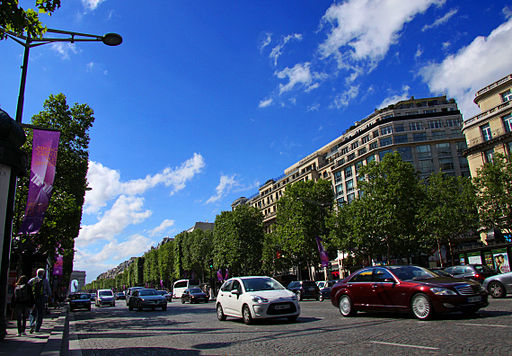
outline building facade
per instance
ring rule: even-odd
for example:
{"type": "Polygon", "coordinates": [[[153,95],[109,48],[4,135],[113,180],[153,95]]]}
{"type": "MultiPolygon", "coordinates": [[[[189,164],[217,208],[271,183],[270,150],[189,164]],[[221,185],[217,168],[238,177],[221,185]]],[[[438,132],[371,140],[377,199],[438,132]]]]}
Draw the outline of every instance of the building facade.
{"type": "Polygon", "coordinates": [[[478,171],[484,163],[491,161],[494,154],[499,153],[507,155],[512,153],[512,74],[509,75],[483,88],[476,93],[474,101],[479,107],[481,112],[475,116],[465,121],[462,129],[466,139],[467,145],[467,149],[464,153],[467,157],[472,178],[476,176],[478,171]]]}
{"type": "Polygon", "coordinates": [[[338,203],[350,202],[358,196],[358,171],[360,167],[374,161],[380,161],[387,152],[398,151],[404,161],[411,162],[416,168],[420,176],[424,178],[437,171],[456,176],[470,176],[467,159],[461,154],[466,148],[466,141],[461,131],[462,123],[462,116],[454,100],[442,96],[420,99],[411,99],[398,102],[376,111],[362,120],[354,123],[344,134],[285,170],[282,176],[269,180],[259,188],[258,193],[249,198],[241,197],[232,204],[232,209],[241,204],[248,204],[257,208],[263,213],[266,229],[270,230],[277,213],[277,203],[288,185],[300,181],[317,180],[321,178],[331,181],[338,203]]]}

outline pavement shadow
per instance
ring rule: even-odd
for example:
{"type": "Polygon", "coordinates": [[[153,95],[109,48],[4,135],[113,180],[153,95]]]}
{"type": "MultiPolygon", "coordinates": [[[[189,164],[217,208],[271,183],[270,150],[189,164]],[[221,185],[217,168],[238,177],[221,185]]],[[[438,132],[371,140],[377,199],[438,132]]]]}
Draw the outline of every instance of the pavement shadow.
{"type": "MultiPolygon", "coordinates": [[[[138,355],[164,356],[171,355],[199,355],[202,353],[197,350],[191,350],[171,348],[155,347],[124,347],[122,348],[98,349],[82,349],[81,351],[84,356],[92,355],[99,356],[126,355],[131,355],[129,356],[138,355]]],[[[65,354],[70,351],[66,350],[65,354]]]]}

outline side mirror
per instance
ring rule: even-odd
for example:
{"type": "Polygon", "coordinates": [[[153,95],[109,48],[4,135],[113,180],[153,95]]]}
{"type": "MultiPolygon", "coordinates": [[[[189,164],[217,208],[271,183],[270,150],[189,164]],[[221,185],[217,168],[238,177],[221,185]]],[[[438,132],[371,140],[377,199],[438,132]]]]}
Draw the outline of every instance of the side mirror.
{"type": "Polygon", "coordinates": [[[231,291],[231,293],[237,295],[238,296],[242,293],[237,289],[235,289],[231,291]]]}
{"type": "Polygon", "coordinates": [[[384,282],[388,282],[395,283],[396,281],[392,278],[386,278],[385,277],[384,282]]]}

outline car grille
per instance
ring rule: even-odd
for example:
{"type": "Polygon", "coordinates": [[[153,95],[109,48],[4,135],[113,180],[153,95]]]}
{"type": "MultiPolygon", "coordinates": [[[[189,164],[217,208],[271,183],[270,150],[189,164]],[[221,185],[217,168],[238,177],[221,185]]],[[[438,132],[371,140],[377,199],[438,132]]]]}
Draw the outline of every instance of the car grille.
{"type": "Polygon", "coordinates": [[[466,285],[462,285],[464,286],[456,287],[457,292],[461,295],[471,295],[478,294],[478,290],[479,291],[477,286],[466,285]]]}
{"type": "Polygon", "coordinates": [[[294,304],[295,303],[287,302],[283,302],[281,303],[276,303],[272,304],[268,307],[267,314],[270,315],[277,315],[294,313],[296,312],[296,308],[294,304]]]}

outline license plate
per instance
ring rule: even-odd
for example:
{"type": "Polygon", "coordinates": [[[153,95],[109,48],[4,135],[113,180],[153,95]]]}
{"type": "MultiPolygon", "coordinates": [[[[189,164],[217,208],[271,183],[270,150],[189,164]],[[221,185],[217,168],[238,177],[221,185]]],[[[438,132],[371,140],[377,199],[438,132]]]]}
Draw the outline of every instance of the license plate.
{"type": "Polygon", "coordinates": [[[287,305],[276,305],[275,308],[276,310],[280,310],[289,309],[289,306],[287,305]]]}
{"type": "Polygon", "coordinates": [[[481,301],[481,297],[479,296],[474,296],[472,297],[468,297],[468,302],[472,303],[473,302],[477,302],[481,301]]]}

